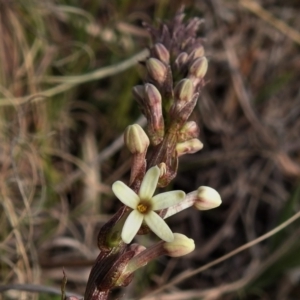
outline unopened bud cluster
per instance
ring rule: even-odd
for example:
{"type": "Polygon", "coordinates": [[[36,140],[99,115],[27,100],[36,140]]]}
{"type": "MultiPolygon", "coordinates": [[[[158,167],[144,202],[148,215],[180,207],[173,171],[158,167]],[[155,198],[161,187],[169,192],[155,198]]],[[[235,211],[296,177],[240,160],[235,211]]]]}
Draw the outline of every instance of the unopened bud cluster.
{"type": "Polygon", "coordinates": [[[148,25],[147,28],[152,36],[153,46],[150,50],[150,56],[145,62],[146,77],[144,85],[135,86],[133,89],[133,94],[147,120],[146,132],[150,140],[151,145],[155,147],[156,152],[149,158],[149,166],[158,165],[165,162],[166,168],[165,174],[161,179],[159,183],[161,187],[168,185],[176,175],[179,156],[194,153],[202,149],[203,145],[198,138],[199,133],[199,129],[197,124],[189,119],[198,99],[199,95],[204,84],[204,77],[207,71],[208,65],[201,39],[197,38],[197,32],[201,21],[197,18],[192,19],[185,24],[182,22],[184,15],[180,12],[174,19],[172,24],[164,24],[157,30],[148,25]]]}

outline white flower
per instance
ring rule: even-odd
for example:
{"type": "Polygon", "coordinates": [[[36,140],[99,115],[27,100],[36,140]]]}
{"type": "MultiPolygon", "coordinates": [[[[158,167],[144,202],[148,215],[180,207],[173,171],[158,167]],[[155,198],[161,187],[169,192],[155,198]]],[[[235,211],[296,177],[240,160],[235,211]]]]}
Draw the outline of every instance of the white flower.
{"type": "Polygon", "coordinates": [[[163,193],[153,196],[160,176],[160,169],[156,166],[149,169],[145,175],[140,188],[138,195],[121,181],[117,181],[112,185],[112,189],[117,198],[127,206],[133,209],[133,211],[129,215],[124,224],[121,235],[122,239],[125,243],[130,243],[140,228],[143,222],[144,221],[149,228],[159,237],[166,242],[171,242],[175,239],[173,233],[165,222],[155,211],[164,209],[177,204],[185,198],[185,193],[182,191],[172,191],[163,193]]]}

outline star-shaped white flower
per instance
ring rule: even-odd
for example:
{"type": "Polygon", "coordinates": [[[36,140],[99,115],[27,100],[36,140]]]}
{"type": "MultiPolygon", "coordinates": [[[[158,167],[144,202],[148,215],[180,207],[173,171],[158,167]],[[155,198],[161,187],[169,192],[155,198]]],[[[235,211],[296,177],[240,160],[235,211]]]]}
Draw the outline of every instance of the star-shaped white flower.
{"type": "Polygon", "coordinates": [[[124,224],[121,235],[122,239],[125,243],[130,243],[140,228],[143,222],[144,221],[149,228],[159,237],[166,242],[171,242],[174,240],[174,236],[171,230],[165,222],[155,211],[164,209],[177,204],[185,198],[185,193],[182,191],[172,191],[163,193],[153,196],[160,176],[160,169],[156,166],[149,169],[145,175],[140,188],[138,195],[121,181],[116,181],[112,186],[112,190],[118,199],[127,206],[133,209],[127,218],[124,224]]]}

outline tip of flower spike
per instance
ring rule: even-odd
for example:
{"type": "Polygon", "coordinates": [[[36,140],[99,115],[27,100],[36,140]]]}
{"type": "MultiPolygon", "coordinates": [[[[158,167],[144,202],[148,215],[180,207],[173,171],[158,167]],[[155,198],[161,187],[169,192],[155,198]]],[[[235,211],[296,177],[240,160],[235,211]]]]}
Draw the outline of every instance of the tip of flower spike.
{"type": "Polygon", "coordinates": [[[165,242],[163,246],[165,250],[167,255],[173,257],[178,257],[186,255],[193,251],[195,249],[195,245],[194,240],[191,239],[182,234],[176,233],[174,233],[174,240],[171,242],[165,242]]]}
{"type": "Polygon", "coordinates": [[[197,193],[197,199],[195,202],[194,206],[199,210],[207,210],[215,208],[221,205],[222,201],[219,193],[214,189],[210,187],[204,186],[202,186],[198,188],[197,193]]]}

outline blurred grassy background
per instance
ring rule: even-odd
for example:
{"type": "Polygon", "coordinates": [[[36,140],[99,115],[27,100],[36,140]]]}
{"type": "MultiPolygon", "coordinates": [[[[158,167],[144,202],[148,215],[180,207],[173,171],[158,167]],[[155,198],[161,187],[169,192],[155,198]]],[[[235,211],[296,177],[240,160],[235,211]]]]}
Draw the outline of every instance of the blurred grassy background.
{"type": "MultiPolygon", "coordinates": [[[[180,259],[161,258],[138,272],[129,288],[112,294],[112,299],[140,299],[150,291],[167,283],[176,275],[196,268],[256,238],[295,214],[299,209],[300,187],[300,93],[299,89],[300,71],[299,49],[300,45],[300,4],[297,0],[232,1],[228,0],[192,1],[151,0],[147,1],[119,0],[70,0],[20,1],[0,0],[0,281],[2,285],[31,283],[60,288],[63,267],[68,277],[68,290],[82,294],[92,265],[97,255],[96,238],[99,229],[117,209],[121,205],[112,196],[110,186],[116,179],[127,180],[130,163],[128,151],[122,148],[121,134],[126,126],[136,121],[140,114],[131,95],[132,86],[141,83],[143,71],[133,56],[138,54],[138,61],[145,57],[145,48],[149,43],[148,35],[141,23],[172,18],[182,2],[186,5],[186,16],[199,16],[204,18],[201,34],[206,40],[206,51],[209,62],[207,82],[193,117],[201,126],[201,139],[205,146],[201,152],[181,159],[178,178],[173,182],[175,186],[188,192],[204,184],[219,190],[224,202],[220,208],[206,212],[189,210],[170,218],[169,224],[175,232],[185,233],[196,241],[196,250],[188,256],[180,259]]],[[[160,299],[300,299],[300,259],[299,221],[270,239],[164,291],[160,299]]],[[[0,295],[0,299],[59,299],[59,297],[11,290],[0,295]]],[[[155,242],[155,236],[143,236],[138,239],[147,246],[155,242]]]]}

